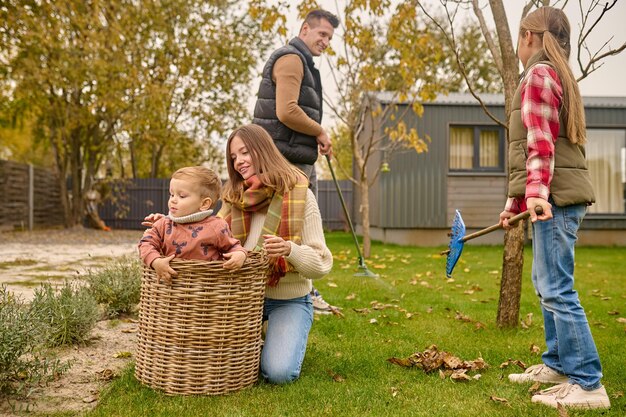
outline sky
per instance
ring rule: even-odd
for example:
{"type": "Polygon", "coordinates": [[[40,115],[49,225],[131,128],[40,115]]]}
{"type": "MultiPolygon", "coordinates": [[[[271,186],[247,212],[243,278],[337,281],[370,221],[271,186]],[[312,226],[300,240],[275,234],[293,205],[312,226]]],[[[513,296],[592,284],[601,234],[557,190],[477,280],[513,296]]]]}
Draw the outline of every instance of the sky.
{"type": "MultiPolygon", "coordinates": [[[[618,55],[606,58],[603,65],[597,70],[579,83],[580,90],[583,96],[626,96],[626,83],[622,79],[626,64],[626,49],[618,55]]],[[[624,21],[626,14],[626,0],[618,0],[616,4],[590,35],[588,45],[592,51],[598,49],[613,36],[609,44],[612,48],[617,48],[626,42],[626,25],[624,21]]],[[[576,45],[582,20],[579,7],[579,0],[570,0],[566,6],[565,11],[569,19],[573,34],[571,42],[574,48],[576,45]]],[[[516,42],[522,8],[517,6],[507,8],[507,13],[511,30],[516,42]]],[[[580,76],[580,71],[577,67],[576,57],[577,51],[573,49],[570,64],[574,69],[574,73],[576,77],[580,76]]],[[[586,10],[590,0],[583,0],[583,6],[586,10]]],[[[518,3],[518,1],[505,0],[505,3],[518,3]]],[[[613,0],[600,0],[602,4],[613,0]]]]}
{"type": "MultiPolygon", "coordinates": [[[[606,58],[602,66],[579,83],[580,90],[583,96],[621,96],[626,97],[626,82],[623,77],[626,66],[626,50],[619,55],[606,58]]],[[[626,0],[618,0],[613,9],[603,18],[602,23],[597,26],[588,39],[588,44],[591,50],[595,50],[612,37],[609,46],[616,48],[626,42],[626,24],[623,19],[626,14],[626,0]]],[[[504,0],[511,32],[516,45],[520,18],[524,1],[518,0],[504,0]]],[[[572,29],[572,46],[575,47],[582,20],[580,13],[578,0],[570,0],[566,6],[565,11],[569,18],[572,29]]],[[[328,64],[322,57],[314,58],[322,76],[324,92],[332,96],[332,91],[336,88],[328,75],[328,64]]],[[[301,22],[296,13],[294,6],[287,25],[289,37],[297,36],[301,22]]],[[[339,0],[317,0],[323,8],[337,14],[337,3],[341,9],[346,2],[339,0]]],[[[581,74],[577,67],[575,50],[573,50],[570,62],[577,77],[581,74]]],[[[335,50],[339,49],[340,36],[339,27],[332,42],[335,50]]],[[[493,22],[487,6],[484,11],[487,22],[493,22]]],[[[326,128],[331,122],[330,117],[326,117],[323,124],[326,128]]],[[[440,4],[438,0],[431,0],[431,4],[436,7],[440,4]]],[[[591,0],[582,0],[585,10],[591,0]]],[[[253,94],[250,107],[252,112],[255,98],[253,94]]],[[[258,80],[252,87],[255,92],[258,88],[258,80]]],[[[602,4],[613,0],[600,0],[602,4]]],[[[481,0],[480,4],[486,4],[486,0],[481,0]]],[[[562,0],[555,5],[563,4],[562,0]]],[[[329,115],[328,111],[324,113],[329,115]]]]}

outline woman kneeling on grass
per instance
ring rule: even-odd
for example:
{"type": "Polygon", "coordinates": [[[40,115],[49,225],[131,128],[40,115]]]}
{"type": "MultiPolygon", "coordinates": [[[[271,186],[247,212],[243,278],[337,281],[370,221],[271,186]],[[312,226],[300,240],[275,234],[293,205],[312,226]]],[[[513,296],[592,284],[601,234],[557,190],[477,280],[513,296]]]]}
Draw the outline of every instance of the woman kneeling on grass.
{"type": "Polygon", "coordinates": [[[225,184],[222,196],[223,204],[218,216],[225,218],[231,227],[234,236],[242,241],[244,248],[251,250],[264,248],[270,259],[272,274],[267,286],[264,308],[264,319],[268,322],[261,358],[261,373],[269,382],[278,384],[291,382],[298,378],[305,353],[308,336],[313,320],[313,308],[310,293],[312,286],[311,280],[320,278],[329,273],[334,262],[325,242],[321,217],[316,199],[308,186],[308,181],[302,172],[289,163],[278,150],[269,135],[262,127],[251,124],[236,129],[230,136],[227,143],[227,162],[229,181],[225,184]]]}
{"type": "MultiPolygon", "coordinates": [[[[313,307],[310,293],[313,279],[319,279],[330,272],[333,262],[332,254],[326,246],[318,204],[308,185],[308,181],[302,172],[287,161],[278,150],[269,135],[262,127],[253,124],[240,127],[231,134],[227,143],[227,163],[229,180],[224,186],[222,196],[222,207],[218,215],[226,220],[235,238],[240,240],[246,250],[265,250],[270,259],[271,273],[266,287],[263,320],[268,322],[261,357],[261,374],[269,383],[280,384],[292,382],[299,377],[313,320],[313,307]]],[[[151,215],[146,218],[146,226],[161,215],[151,215]]]]}

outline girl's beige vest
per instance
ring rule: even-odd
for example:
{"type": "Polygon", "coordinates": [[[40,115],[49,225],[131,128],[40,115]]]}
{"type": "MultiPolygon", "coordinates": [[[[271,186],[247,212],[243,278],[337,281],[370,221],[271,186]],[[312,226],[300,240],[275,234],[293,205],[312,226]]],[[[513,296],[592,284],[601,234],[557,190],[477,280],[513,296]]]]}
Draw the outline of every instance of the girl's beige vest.
{"type": "MultiPolygon", "coordinates": [[[[550,194],[557,206],[566,206],[576,204],[589,204],[596,202],[586,161],[584,146],[571,143],[566,134],[566,126],[560,110],[559,115],[560,130],[555,145],[554,173],[550,188],[550,194]]],[[[524,197],[527,176],[526,163],[528,157],[527,142],[527,131],[522,121],[521,114],[521,82],[514,95],[509,122],[509,147],[508,151],[509,173],[508,197],[524,197]]],[[[541,52],[530,58],[526,71],[538,63],[552,65],[541,52]]]]}

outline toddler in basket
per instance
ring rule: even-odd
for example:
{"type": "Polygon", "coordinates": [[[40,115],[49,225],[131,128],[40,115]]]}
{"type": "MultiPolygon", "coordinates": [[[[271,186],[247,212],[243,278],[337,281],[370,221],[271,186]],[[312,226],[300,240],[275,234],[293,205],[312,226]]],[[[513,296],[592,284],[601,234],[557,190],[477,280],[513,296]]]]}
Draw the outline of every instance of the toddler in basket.
{"type": "Polygon", "coordinates": [[[139,244],[140,255],[144,264],[154,269],[158,279],[169,281],[178,274],[168,265],[174,257],[184,259],[214,260],[225,259],[223,268],[234,270],[241,268],[247,256],[247,252],[241,245],[239,240],[234,238],[226,221],[211,215],[221,192],[221,183],[214,171],[201,166],[181,168],[173,174],[170,181],[168,206],[169,214],[156,220],[150,228],[146,230],[139,244]]]}

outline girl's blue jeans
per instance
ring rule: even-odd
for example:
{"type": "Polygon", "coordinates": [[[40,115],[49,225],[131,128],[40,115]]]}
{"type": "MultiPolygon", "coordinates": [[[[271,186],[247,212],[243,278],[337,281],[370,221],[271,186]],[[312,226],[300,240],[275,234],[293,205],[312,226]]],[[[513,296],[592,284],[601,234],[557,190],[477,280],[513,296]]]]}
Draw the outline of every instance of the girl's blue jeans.
{"type": "Polygon", "coordinates": [[[313,309],[311,297],[308,295],[289,300],[265,299],[263,318],[268,321],[264,344],[261,355],[261,375],[269,382],[275,384],[282,384],[292,382],[299,377],[306,350],[307,342],[313,319],[313,309]]]}
{"type": "Polygon", "coordinates": [[[544,320],[545,336],[547,351],[541,356],[545,365],[569,377],[569,382],[577,384],[586,390],[592,390],[601,386],[602,371],[599,357],[584,310],[574,289],[574,250],[578,228],[586,213],[586,205],[577,205],[557,207],[551,199],[553,218],[546,221],[538,221],[533,224],[533,253],[532,280],[539,299],[544,320]]]}

